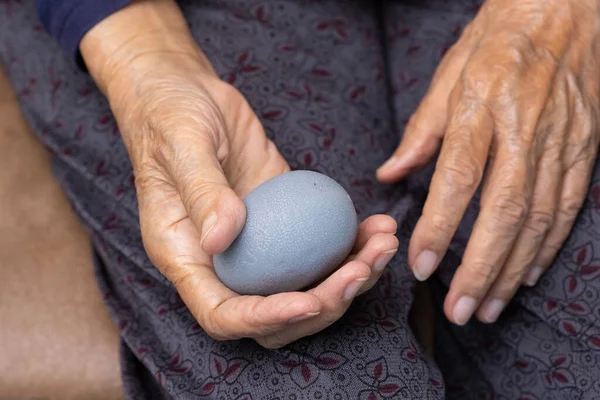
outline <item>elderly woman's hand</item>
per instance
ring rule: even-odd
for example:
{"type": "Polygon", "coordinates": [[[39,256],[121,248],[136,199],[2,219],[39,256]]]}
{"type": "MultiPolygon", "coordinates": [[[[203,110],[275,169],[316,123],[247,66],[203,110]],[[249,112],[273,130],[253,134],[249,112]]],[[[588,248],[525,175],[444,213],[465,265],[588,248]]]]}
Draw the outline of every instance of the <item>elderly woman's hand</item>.
{"type": "Polygon", "coordinates": [[[266,347],[278,347],[325,328],[343,314],[355,296],[373,285],[398,246],[395,220],[386,216],[374,216],[361,223],[352,257],[331,276],[316,287],[306,292],[282,293],[267,297],[238,295],[223,285],[214,273],[212,256],[226,249],[240,232],[245,220],[245,209],[241,198],[265,180],[289,170],[288,165],[265,134],[259,120],[243,97],[236,89],[220,80],[189,34],[185,21],[173,0],[138,1],[103,21],[89,32],[82,42],[81,50],[90,72],[107,97],[118,123],[135,172],[142,236],[147,253],[154,264],[173,284],[192,313],[207,333],[217,339],[253,338],[266,347]]]}
{"type": "Polygon", "coordinates": [[[431,275],[444,255],[470,200],[483,179],[481,209],[462,261],[453,279],[445,304],[445,314],[456,324],[465,324],[475,311],[481,321],[493,323],[521,284],[533,286],[553,259],[568,235],[585,198],[599,143],[598,127],[600,84],[600,2],[596,0],[488,0],[457,43],[446,55],[436,73],[428,93],[407,127],[404,138],[394,155],[378,172],[379,180],[392,182],[427,163],[442,142],[442,147],[423,212],[413,234],[409,251],[409,262],[416,277],[422,281],[431,275]]]}

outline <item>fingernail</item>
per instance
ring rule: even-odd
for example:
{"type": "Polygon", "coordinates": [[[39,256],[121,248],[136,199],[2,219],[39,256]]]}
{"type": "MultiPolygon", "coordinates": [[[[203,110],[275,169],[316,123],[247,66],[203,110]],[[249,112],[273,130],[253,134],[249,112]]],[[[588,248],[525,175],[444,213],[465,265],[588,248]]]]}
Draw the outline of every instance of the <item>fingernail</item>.
{"type": "Polygon", "coordinates": [[[394,156],[393,156],[387,160],[383,165],[379,167],[379,170],[383,170],[391,168],[398,160],[398,158],[394,156]]]}
{"type": "Polygon", "coordinates": [[[290,319],[288,322],[289,323],[294,323],[305,320],[311,318],[320,314],[320,312],[311,312],[304,314],[290,319]]]}
{"type": "Polygon", "coordinates": [[[475,298],[468,296],[462,296],[456,303],[454,307],[453,315],[455,323],[456,324],[461,326],[467,323],[473,314],[477,306],[477,301],[475,298]]]}
{"type": "Polygon", "coordinates": [[[373,265],[373,269],[376,271],[382,271],[394,256],[396,253],[398,249],[396,248],[397,249],[390,250],[382,253],[377,259],[373,265]]]}
{"type": "Polygon", "coordinates": [[[202,225],[201,241],[201,245],[203,245],[204,241],[215,225],[217,220],[217,216],[215,212],[212,212],[205,220],[202,225]]]}
{"type": "Polygon", "coordinates": [[[543,268],[539,266],[533,266],[529,271],[523,283],[526,286],[532,287],[536,285],[543,272],[543,268]]]}
{"type": "Polygon", "coordinates": [[[344,293],[344,300],[348,300],[353,299],[364,284],[368,279],[368,278],[364,277],[366,278],[361,278],[357,279],[350,284],[349,284],[344,293]]]}
{"type": "Polygon", "coordinates": [[[484,322],[491,323],[495,322],[498,318],[500,314],[503,310],[506,304],[503,300],[499,299],[493,299],[485,304],[483,308],[482,314],[482,318],[484,322]]]}
{"type": "Polygon", "coordinates": [[[413,269],[413,273],[417,280],[423,281],[429,278],[434,271],[436,266],[437,260],[437,254],[429,250],[423,250],[417,257],[413,269]]]}

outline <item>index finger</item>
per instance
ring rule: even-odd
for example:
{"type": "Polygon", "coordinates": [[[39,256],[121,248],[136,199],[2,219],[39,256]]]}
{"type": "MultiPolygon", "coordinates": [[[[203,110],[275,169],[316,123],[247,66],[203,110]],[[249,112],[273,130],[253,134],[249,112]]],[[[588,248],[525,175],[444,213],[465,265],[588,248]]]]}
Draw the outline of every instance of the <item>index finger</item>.
{"type": "Polygon", "coordinates": [[[454,115],[449,125],[431,183],[429,193],[423,209],[423,213],[414,230],[409,247],[409,263],[417,280],[425,280],[432,274],[443,257],[472,197],[481,181],[491,142],[493,131],[493,120],[487,107],[479,101],[460,101],[454,111],[454,115]]]}

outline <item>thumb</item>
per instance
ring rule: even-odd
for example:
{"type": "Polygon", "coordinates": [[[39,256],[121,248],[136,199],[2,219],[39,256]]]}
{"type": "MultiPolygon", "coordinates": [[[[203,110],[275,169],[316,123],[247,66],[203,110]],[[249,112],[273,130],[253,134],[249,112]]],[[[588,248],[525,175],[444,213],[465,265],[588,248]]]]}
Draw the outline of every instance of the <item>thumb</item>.
{"type": "Polygon", "coordinates": [[[198,146],[193,146],[185,151],[183,157],[175,163],[169,163],[168,169],[188,215],[201,236],[201,245],[204,252],[210,255],[218,254],[228,248],[241,231],[246,219],[246,210],[242,201],[230,186],[221,166],[215,146],[206,139],[206,143],[202,143],[198,146]]]}

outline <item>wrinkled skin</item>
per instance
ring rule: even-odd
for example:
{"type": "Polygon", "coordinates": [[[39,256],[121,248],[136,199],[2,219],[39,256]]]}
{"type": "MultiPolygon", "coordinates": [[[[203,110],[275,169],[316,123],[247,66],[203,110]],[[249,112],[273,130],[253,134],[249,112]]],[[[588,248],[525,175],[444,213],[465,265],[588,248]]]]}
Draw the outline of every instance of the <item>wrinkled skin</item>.
{"type": "MultiPolygon", "coordinates": [[[[424,210],[409,245],[409,262],[418,280],[427,279],[438,266],[474,193],[482,182],[481,211],[444,305],[447,317],[456,324],[465,324],[474,313],[484,322],[493,322],[521,284],[534,285],[564,242],[583,202],[598,147],[598,47],[599,9],[598,0],[488,0],[440,65],[429,91],[412,119],[393,158],[378,171],[379,180],[392,183],[428,162],[442,148],[424,210]]],[[[393,235],[397,225],[387,216],[373,216],[361,225],[357,244],[348,263],[314,289],[304,293],[286,293],[268,297],[239,296],[224,287],[214,275],[211,256],[225,250],[240,231],[245,214],[241,198],[264,180],[288,170],[286,163],[264,134],[259,121],[239,92],[219,80],[185,28],[185,22],[173,0],[138,1],[95,26],[82,41],[82,53],[91,73],[111,103],[135,169],[144,244],[156,267],[171,280],[203,328],[216,339],[252,337],[266,347],[278,347],[328,326],[343,314],[355,294],[370,288],[399,244],[393,235]]]]}
{"type": "Polygon", "coordinates": [[[194,44],[175,2],[168,0],[150,0],[137,2],[112,15],[92,29],[82,41],[81,50],[90,72],[109,101],[130,156],[136,179],[141,230],[145,248],[154,265],[172,282],[183,300],[205,331],[214,338],[223,340],[249,337],[268,348],[280,347],[297,339],[320,331],[341,317],[355,296],[372,287],[397,249],[396,223],[391,217],[382,215],[372,216],[360,224],[355,246],[349,259],[327,279],[305,292],[282,293],[266,297],[238,295],[223,285],[214,273],[212,256],[226,249],[239,233],[245,220],[245,209],[241,198],[265,180],[290,170],[288,165],[265,134],[259,120],[241,94],[233,87],[219,80],[201,51],[194,44]]]}
{"type": "Polygon", "coordinates": [[[427,200],[409,246],[409,263],[418,279],[425,280],[434,272],[445,253],[470,200],[481,183],[481,210],[468,243],[462,262],[453,279],[445,303],[445,313],[452,322],[462,325],[475,313],[482,322],[494,322],[521,284],[533,286],[551,263],[568,235],[585,198],[599,143],[598,125],[600,82],[600,3],[596,0],[488,0],[440,65],[427,94],[411,120],[400,145],[394,155],[378,172],[379,180],[392,183],[424,165],[441,148],[427,200]]]}

